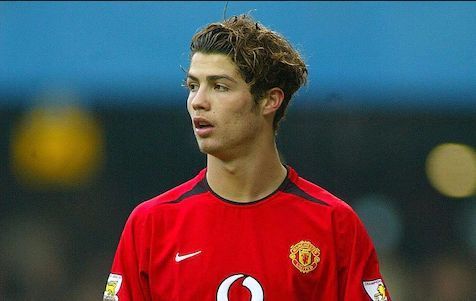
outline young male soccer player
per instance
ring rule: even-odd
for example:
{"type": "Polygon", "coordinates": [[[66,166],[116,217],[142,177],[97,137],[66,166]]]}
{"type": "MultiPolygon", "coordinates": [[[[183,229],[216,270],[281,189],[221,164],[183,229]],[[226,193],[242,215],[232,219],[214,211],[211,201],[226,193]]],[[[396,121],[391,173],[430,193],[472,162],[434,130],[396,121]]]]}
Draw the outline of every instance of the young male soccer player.
{"type": "Polygon", "coordinates": [[[191,60],[186,82],[189,92],[187,103],[192,125],[200,151],[207,155],[207,167],[192,179],[181,185],[137,206],[128,219],[121,237],[104,294],[104,300],[136,301],[145,300],[183,301],[196,300],[239,301],[272,301],[391,300],[380,273],[375,249],[362,223],[349,206],[322,188],[301,178],[294,169],[281,163],[275,143],[275,132],[293,94],[306,82],[307,68],[300,56],[282,36],[257,23],[247,16],[240,16],[207,26],[193,36],[191,46],[191,60]]]}

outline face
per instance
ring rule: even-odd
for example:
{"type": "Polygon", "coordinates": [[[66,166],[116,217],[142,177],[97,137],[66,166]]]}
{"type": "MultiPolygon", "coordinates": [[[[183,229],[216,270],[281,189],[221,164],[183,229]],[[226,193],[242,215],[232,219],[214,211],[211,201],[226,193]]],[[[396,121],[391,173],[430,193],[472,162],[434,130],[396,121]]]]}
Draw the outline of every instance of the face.
{"type": "Polygon", "coordinates": [[[232,156],[238,156],[244,152],[249,152],[258,141],[259,134],[262,130],[264,120],[260,111],[259,105],[255,103],[250,92],[250,86],[244,81],[235,65],[228,56],[220,54],[211,54],[195,53],[192,57],[187,79],[187,86],[189,90],[187,105],[198,146],[202,152],[218,157],[224,158],[232,156]]]}

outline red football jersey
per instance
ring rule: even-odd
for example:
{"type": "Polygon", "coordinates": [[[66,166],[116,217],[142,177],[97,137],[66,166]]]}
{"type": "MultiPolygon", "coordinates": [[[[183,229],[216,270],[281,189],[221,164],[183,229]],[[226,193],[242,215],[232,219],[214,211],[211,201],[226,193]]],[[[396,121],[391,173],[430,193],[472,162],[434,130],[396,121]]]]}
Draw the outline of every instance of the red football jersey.
{"type": "Polygon", "coordinates": [[[276,191],[264,199],[249,203],[238,203],[223,199],[212,191],[206,181],[206,169],[202,170],[195,178],[136,207],[127,221],[120,240],[104,295],[104,300],[134,301],[149,300],[172,301],[207,300],[214,301],[308,301],[350,300],[354,301],[391,300],[381,275],[374,246],[358,216],[347,204],[320,187],[302,178],[288,165],[288,176],[276,191]]]}

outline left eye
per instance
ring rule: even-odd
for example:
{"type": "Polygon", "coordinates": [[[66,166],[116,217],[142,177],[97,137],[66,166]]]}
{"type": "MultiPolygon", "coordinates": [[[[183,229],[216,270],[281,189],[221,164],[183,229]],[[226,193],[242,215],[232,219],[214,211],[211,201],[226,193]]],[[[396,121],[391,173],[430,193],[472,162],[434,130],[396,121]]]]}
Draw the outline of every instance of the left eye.
{"type": "Polygon", "coordinates": [[[227,91],[228,91],[228,88],[225,86],[217,84],[216,86],[215,84],[215,90],[222,92],[227,91]]]}

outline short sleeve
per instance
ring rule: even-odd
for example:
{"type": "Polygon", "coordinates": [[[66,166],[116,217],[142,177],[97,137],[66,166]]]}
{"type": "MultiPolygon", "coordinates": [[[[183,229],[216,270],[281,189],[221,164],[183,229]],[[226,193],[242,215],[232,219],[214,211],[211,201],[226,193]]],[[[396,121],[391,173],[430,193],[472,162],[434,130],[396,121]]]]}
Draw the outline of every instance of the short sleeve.
{"type": "Polygon", "coordinates": [[[111,270],[106,286],[103,299],[105,301],[127,301],[132,300],[136,301],[151,300],[148,279],[148,246],[149,239],[147,225],[147,216],[140,204],[130,215],[125,225],[116,251],[111,270]]]}
{"type": "Polygon", "coordinates": [[[354,211],[346,204],[336,210],[334,218],[337,247],[339,290],[339,300],[344,301],[392,301],[379,269],[379,264],[377,254],[374,245],[365,228],[363,223],[354,211]]]}

